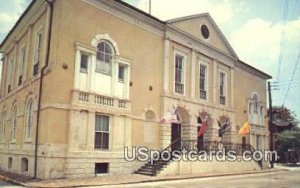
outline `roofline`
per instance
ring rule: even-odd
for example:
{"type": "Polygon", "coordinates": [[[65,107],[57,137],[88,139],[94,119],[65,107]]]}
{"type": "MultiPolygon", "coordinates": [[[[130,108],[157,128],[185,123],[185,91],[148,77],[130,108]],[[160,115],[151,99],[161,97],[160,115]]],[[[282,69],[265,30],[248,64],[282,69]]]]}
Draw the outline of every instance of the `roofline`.
{"type": "Polygon", "coordinates": [[[238,62],[256,71],[260,73],[261,74],[262,74],[268,79],[272,79],[272,76],[254,67],[246,63],[239,59],[238,62]]]}
{"type": "Polygon", "coordinates": [[[121,4],[142,14],[161,23],[164,24],[166,24],[166,22],[161,20],[158,18],[154,16],[151,16],[153,15],[146,13],[148,12],[143,11],[140,9],[136,8],[136,7],[131,5],[127,3],[122,0],[113,0],[116,2],[121,4]]]}
{"type": "Polygon", "coordinates": [[[29,11],[33,5],[36,1],[37,0],[32,0],[31,2],[22,14],[14,25],[13,27],[6,36],[3,40],[0,45],[0,50],[4,44],[8,39],[10,36],[14,31],[17,27],[18,25],[29,11]]]}
{"type": "MultiPolygon", "coordinates": [[[[151,15],[129,4],[121,0],[114,0],[114,1],[123,5],[133,10],[150,18],[160,23],[165,25],[168,23],[170,23],[192,18],[205,15],[209,15],[209,13],[204,13],[193,15],[177,18],[172,19],[167,21],[163,21],[158,18],[151,15]]],[[[32,1],[22,14],[13,27],[9,32],[1,43],[0,46],[0,50],[4,44],[8,39],[10,36],[14,31],[18,25],[29,11],[36,1],[37,0],[32,0],[32,1]]],[[[267,79],[273,79],[271,78],[273,77],[266,73],[261,71],[254,67],[238,59],[238,62],[260,73],[267,77],[267,79]]]]}
{"type": "Polygon", "coordinates": [[[181,17],[170,19],[165,22],[169,23],[173,23],[183,21],[190,19],[198,18],[200,16],[205,16],[210,14],[208,12],[204,12],[206,13],[195,14],[181,17]]]}

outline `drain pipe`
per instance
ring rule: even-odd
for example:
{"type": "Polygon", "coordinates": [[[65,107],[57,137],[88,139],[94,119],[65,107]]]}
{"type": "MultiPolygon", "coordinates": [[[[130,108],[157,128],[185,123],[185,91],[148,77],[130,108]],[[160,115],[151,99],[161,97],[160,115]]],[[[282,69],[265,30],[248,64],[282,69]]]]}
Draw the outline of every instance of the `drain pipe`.
{"type": "Polygon", "coordinates": [[[51,38],[52,25],[53,11],[53,2],[48,0],[44,0],[48,3],[50,10],[50,16],[48,32],[47,45],[46,58],[45,65],[41,68],[41,72],[39,88],[38,104],[37,115],[36,127],[35,142],[34,164],[34,178],[37,178],[37,168],[38,150],[38,146],[39,138],[38,140],[39,134],[39,123],[41,107],[42,92],[43,84],[44,70],[48,67],[49,61],[50,44],[51,38]]]}

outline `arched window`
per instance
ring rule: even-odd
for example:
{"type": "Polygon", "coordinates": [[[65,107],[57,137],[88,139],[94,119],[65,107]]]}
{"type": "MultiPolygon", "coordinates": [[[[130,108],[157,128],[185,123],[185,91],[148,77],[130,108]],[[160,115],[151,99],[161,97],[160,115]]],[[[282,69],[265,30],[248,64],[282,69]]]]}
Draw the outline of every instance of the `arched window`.
{"type": "Polygon", "coordinates": [[[23,157],[21,160],[21,172],[28,172],[28,159],[23,157]]]}
{"type": "Polygon", "coordinates": [[[12,120],[11,134],[11,138],[10,136],[11,141],[15,141],[16,137],[17,120],[17,106],[15,105],[12,110],[12,117],[11,122],[12,120]]]}
{"type": "Polygon", "coordinates": [[[252,98],[253,102],[253,106],[254,108],[253,112],[256,114],[258,114],[259,99],[259,96],[255,93],[254,93],[252,98]]]}
{"type": "Polygon", "coordinates": [[[33,121],[33,101],[30,99],[27,104],[26,110],[25,127],[25,140],[29,141],[31,137],[31,133],[33,121]]]}
{"type": "Polygon", "coordinates": [[[149,110],[145,113],[145,117],[147,121],[153,121],[155,117],[155,113],[153,111],[149,110]]]}
{"type": "Polygon", "coordinates": [[[114,51],[112,46],[109,42],[105,41],[101,42],[100,42],[97,47],[97,55],[96,68],[96,72],[104,73],[107,74],[111,74],[112,66],[112,58],[114,54],[114,51]]]}

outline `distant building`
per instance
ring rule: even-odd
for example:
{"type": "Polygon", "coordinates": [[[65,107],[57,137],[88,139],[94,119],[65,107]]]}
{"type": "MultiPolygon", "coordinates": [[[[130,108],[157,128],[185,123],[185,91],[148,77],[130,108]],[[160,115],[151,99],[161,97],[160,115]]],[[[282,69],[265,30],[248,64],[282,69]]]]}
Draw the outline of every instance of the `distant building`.
{"type": "Polygon", "coordinates": [[[164,149],[177,139],[182,143],[190,141],[199,144],[219,140],[219,123],[230,121],[230,130],[225,132],[222,142],[227,143],[247,143],[258,149],[268,149],[269,143],[266,109],[266,80],[272,77],[241,61],[208,13],[162,21],[121,1],[93,0],[53,0],[53,13],[47,1],[38,0],[32,2],[1,44],[0,51],[3,55],[2,61],[1,94],[0,109],[1,114],[0,129],[0,169],[32,176],[37,166],[37,177],[44,179],[57,178],[92,177],[99,173],[118,174],[132,173],[145,163],[124,161],[124,147],[145,146],[155,149],[164,149]],[[179,123],[173,126],[160,124],[160,119],[169,113],[176,113],[179,123]],[[203,137],[197,137],[197,124],[201,123],[206,116],[209,118],[207,130],[203,137]],[[236,133],[247,120],[251,125],[251,133],[243,138],[236,133]]]}

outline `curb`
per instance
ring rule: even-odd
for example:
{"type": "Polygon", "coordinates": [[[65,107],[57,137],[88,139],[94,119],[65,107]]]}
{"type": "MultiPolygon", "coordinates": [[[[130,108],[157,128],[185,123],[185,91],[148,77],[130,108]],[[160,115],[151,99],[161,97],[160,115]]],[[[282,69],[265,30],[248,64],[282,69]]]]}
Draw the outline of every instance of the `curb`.
{"type": "MultiPolygon", "coordinates": [[[[88,187],[95,186],[99,187],[106,186],[127,185],[139,183],[147,183],[154,182],[169,181],[178,180],[195,179],[213,177],[221,177],[235,175],[240,175],[255,174],[259,174],[276,172],[285,171],[290,171],[286,169],[278,169],[276,170],[262,171],[254,172],[256,171],[251,172],[235,173],[217,174],[202,175],[189,177],[174,177],[158,179],[140,180],[128,182],[115,183],[99,184],[81,185],[75,185],[57,186],[54,187],[62,187],[66,188],[77,187],[88,187]]],[[[38,186],[30,185],[30,187],[43,188],[47,187],[45,186],[38,186]]],[[[23,186],[26,186],[26,184],[23,184],[23,186]]]]}

